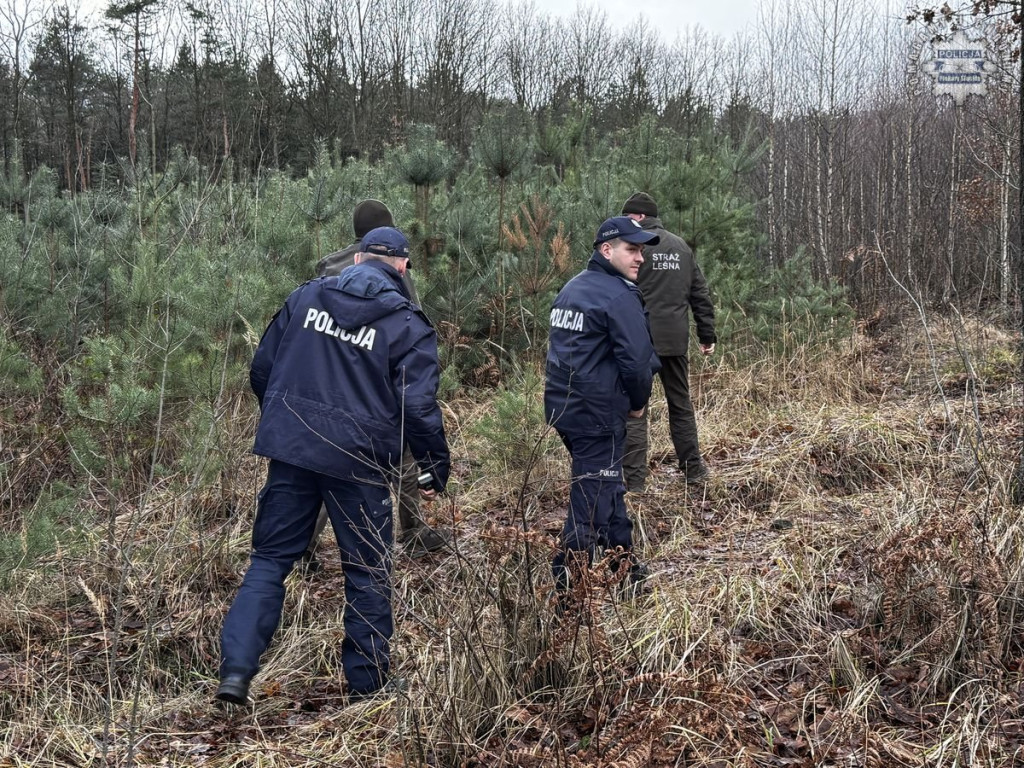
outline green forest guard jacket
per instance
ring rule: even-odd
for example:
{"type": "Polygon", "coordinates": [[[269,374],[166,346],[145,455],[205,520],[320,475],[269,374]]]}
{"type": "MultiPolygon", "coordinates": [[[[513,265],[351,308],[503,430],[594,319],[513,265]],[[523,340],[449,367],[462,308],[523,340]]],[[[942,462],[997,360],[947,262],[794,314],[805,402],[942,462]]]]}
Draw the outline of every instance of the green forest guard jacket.
{"type": "Polygon", "coordinates": [[[706,280],[696,262],[692,251],[683,239],[665,230],[660,218],[648,216],[641,223],[642,228],[658,235],[660,239],[655,246],[643,246],[644,261],[640,266],[637,283],[641,290],[648,313],[654,347],[659,356],[683,356],[687,354],[689,334],[689,314],[692,309],[698,340],[703,344],[715,344],[714,310],[706,280]]]}

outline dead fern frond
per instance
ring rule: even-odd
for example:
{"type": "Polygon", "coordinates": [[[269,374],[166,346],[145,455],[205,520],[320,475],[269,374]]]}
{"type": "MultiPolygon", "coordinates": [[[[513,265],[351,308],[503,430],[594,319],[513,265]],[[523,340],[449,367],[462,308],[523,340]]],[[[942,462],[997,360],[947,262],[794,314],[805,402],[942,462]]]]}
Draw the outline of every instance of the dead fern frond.
{"type": "Polygon", "coordinates": [[[952,671],[965,666],[973,675],[998,660],[1003,626],[995,595],[1003,593],[1007,581],[1003,567],[973,515],[966,513],[951,515],[936,510],[922,516],[913,530],[897,529],[877,548],[871,572],[878,578],[882,596],[883,639],[895,654],[894,664],[912,655],[936,669],[934,685],[943,691],[958,678],[952,671]]]}

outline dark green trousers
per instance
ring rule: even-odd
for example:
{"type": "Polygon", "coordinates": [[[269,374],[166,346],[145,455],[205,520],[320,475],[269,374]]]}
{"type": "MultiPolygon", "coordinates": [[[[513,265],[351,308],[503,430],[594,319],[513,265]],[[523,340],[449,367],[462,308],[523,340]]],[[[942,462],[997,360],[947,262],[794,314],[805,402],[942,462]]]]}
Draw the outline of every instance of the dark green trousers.
{"type": "MultiPolygon", "coordinates": [[[[680,469],[684,471],[700,464],[702,460],[699,445],[694,409],[691,401],[688,380],[688,359],[685,355],[660,357],[662,368],[659,374],[667,400],[670,434],[680,469]]],[[[649,442],[647,408],[642,418],[628,418],[623,468],[627,490],[642,490],[649,473],[648,460],[649,442]]]]}

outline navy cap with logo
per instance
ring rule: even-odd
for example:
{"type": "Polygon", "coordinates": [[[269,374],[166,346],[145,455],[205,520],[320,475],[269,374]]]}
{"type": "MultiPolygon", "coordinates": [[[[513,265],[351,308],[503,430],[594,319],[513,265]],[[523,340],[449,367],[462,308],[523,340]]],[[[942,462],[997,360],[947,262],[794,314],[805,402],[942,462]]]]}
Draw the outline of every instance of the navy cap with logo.
{"type": "Polygon", "coordinates": [[[629,243],[654,245],[658,243],[660,239],[658,235],[642,229],[640,223],[626,216],[620,216],[607,219],[598,228],[594,243],[595,248],[601,243],[615,239],[621,239],[629,243]]]}
{"type": "Polygon", "coordinates": [[[410,252],[408,240],[400,231],[392,227],[378,227],[370,231],[363,236],[360,245],[360,252],[384,256],[408,258],[410,252]]]}

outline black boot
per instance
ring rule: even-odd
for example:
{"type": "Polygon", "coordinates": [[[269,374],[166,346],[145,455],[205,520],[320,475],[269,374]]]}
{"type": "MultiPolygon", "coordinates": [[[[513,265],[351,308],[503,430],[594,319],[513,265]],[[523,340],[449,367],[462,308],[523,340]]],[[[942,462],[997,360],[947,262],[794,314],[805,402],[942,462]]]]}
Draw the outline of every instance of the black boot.
{"type": "Polygon", "coordinates": [[[399,540],[405,551],[410,557],[415,558],[421,557],[444,548],[449,544],[448,538],[429,526],[424,524],[400,533],[399,540]]]}
{"type": "Polygon", "coordinates": [[[242,674],[225,674],[221,680],[215,696],[216,699],[223,702],[239,705],[248,703],[248,699],[250,679],[242,674]]]}
{"type": "Polygon", "coordinates": [[[303,554],[298,564],[298,568],[301,575],[307,578],[319,573],[322,569],[322,565],[316,556],[315,551],[311,549],[307,549],[303,554]]]}
{"type": "Polygon", "coordinates": [[[710,470],[702,459],[688,464],[683,469],[685,476],[686,483],[693,485],[707,483],[710,479],[710,470]]]}
{"type": "Polygon", "coordinates": [[[646,565],[630,557],[629,562],[629,569],[626,575],[619,584],[619,598],[625,600],[632,600],[647,594],[650,590],[649,580],[650,572],[646,565]]]}

